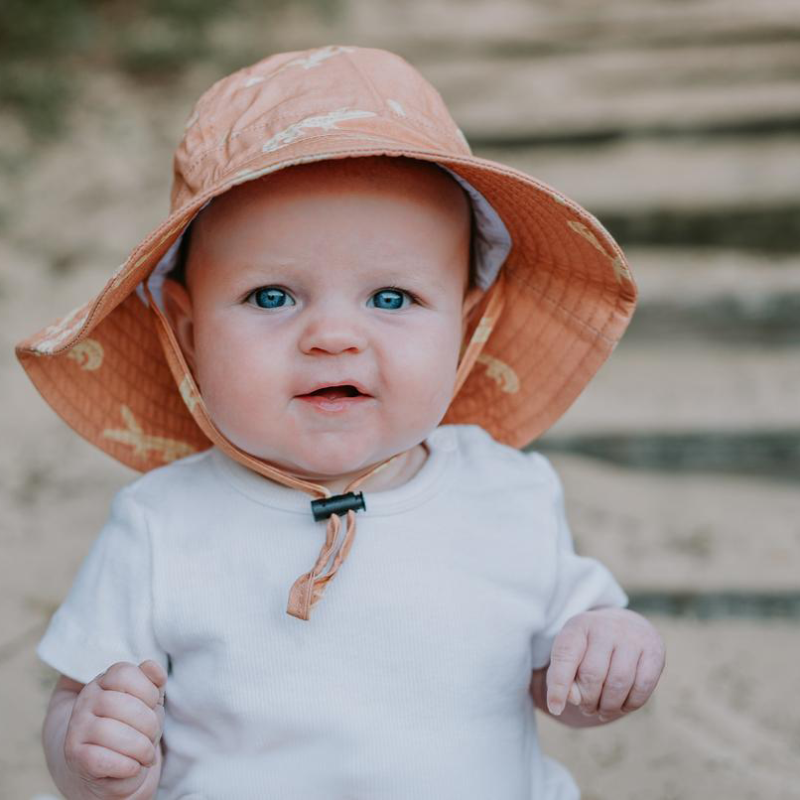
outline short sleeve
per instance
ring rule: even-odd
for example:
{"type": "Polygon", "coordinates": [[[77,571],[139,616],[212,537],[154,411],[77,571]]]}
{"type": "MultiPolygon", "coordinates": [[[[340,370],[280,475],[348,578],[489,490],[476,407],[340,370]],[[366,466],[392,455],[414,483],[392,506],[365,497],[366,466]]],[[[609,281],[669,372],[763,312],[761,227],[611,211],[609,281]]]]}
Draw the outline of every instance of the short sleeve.
{"type": "Polygon", "coordinates": [[[146,659],[156,660],[167,670],[167,656],[156,640],[153,628],[152,559],[150,536],[143,512],[128,488],[119,491],[112,503],[109,518],[90,548],[64,601],[56,611],[36,649],[38,657],[57,671],[82,683],[88,683],[115,662],[126,661],[137,664],[146,659]]]}
{"type": "Polygon", "coordinates": [[[549,459],[537,452],[530,454],[540,460],[539,465],[549,473],[552,489],[553,507],[557,528],[557,537],[553,573],[555,577],[553,590],[546,610],[544,626],[532,639],[532,669],[538,669],[549,664],[553,641],[564,625],[572,616],[590,609],[607,606],[624,607],[628,606],[629,598],[608,569],[596,559],[577,555],[565,511],[563,486],[549,459]]]}

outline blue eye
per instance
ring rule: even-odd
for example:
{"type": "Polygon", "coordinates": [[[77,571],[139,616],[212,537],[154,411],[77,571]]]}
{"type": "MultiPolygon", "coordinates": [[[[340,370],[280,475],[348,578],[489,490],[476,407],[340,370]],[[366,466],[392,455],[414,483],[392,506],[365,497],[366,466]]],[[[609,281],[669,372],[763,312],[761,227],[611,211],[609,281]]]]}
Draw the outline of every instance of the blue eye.
{"type": "Polygon", "coordinates": [[[275,287],[266,287],[255,290],[250,296],[254,299],[256,306],[267,309],[272,309],[295,304],[294,300],[285,290],[275,287]]]}
{"type": "Polygon", "coordinates": [[[402,308],[404,303],[405,298],[411,299],[409,294],[401,290],[391,289],[384,289],[375,293],[371,299],[374,300],[374,307],[382,309],[395,310],[402,308]]]}

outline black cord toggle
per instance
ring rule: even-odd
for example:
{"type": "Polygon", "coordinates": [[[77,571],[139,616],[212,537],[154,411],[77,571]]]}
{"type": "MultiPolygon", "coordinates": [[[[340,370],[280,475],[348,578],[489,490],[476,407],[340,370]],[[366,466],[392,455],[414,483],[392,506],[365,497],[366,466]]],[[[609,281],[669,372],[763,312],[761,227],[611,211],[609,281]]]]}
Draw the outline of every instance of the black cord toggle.
{"type": "Polygon", "coordinates": [[[333,513],[343,516],[350,510],[366,510],[365,500],[361,492],[355,493],[349,492],[344,494],[336,495],[326,498],[317,499],[311,501],[311,505],[312,511],[315,521],[319,521],[329,518],[333,513]]]}

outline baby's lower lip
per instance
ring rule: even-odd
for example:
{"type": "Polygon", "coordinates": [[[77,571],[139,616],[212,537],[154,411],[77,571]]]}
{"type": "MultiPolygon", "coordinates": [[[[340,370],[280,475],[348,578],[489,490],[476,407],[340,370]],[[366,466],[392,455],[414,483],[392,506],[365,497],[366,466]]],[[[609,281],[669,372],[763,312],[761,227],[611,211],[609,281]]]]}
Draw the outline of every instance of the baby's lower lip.
{"type": "Polygon", "coordinates": [[[296,396],[298,400],[321,411],[335,412],[339,412],[351,410],[363,405],[365,403],[374,399],[371,395],[363,395],[340,397],[333,399],[327,397],[323,395],[313,395],[309,394],[296,396]]]}

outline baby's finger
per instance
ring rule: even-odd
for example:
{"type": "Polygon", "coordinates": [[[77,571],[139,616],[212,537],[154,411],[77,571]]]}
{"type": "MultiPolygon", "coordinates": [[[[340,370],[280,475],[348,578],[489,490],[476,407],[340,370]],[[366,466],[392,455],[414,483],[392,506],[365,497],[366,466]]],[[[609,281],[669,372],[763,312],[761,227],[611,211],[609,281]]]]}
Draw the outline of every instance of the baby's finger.
{"type": "Polygon", "coordinates": [[[130,694],[111,690],[100,692],[92,708],[93,714],[98,717],[115,719],[128,725],[149,738],[153,742],[157,741],[163,727],[163,706],[158,704],[154,710],[139,699],[130,694]],[[161,716],[157,713],[162,712],[161,716]]]}
{"type": "Polygon", "coordinates": [[[623,711],[635,710],[641,707],[651,695],[657,684],[665,663],[665,654],[663,648],[661,649],[643,651],[638,663],[633,685],[622,707],[623,711]]]}
{"type": "Polygon", "coordinates": [[[102,689],[128,693],[139,699],[152,709],[160,702],[160,691],[145,673],[137,666],[129,662],[116,662],[104,674],[97,679],[98,684],[102,689]]]}
{"type": "Polygon", "coordinates": [[[639,658],[641,651],[622,647],[616,647],[612,654],[607,675],[603,685],[598,705],[598,712],[603,715],[611,715],[619,711],[628,696],[634,682],[639,658]]]}
{"type": "Polygon", "coordinates": [[[84,743],[98,745],[135,760],[145,767],[152,766],[156,760],[155,744],[140,732],[126,724],[114,719],[102,717],[95,717],[87,727],[84,737],[84,743]]]}
{"type": "Polygon", "coordinates": [[[159,690],[159,702],[163,704],[165,695],[165,689],[167,681],[167,674],[164,668],[156,661],[151,659],[141,662],[139,667],[147,676],[159,690]]]}
{"type": "Polygon", "coordinates": [[[74,762],[77,767],[78,774],[86,778],[95,779],[109,778],[118,779],[132,778],[141,772],[142,765],[136,760],[99,745],[85,743],[79,746],[79,752],[74,762]]]}
{"type": "Polygon", "coordinates": [[[613,649],[613,644],[611,639],[604,637],[593,638],[590,636],[584,657],[578,667],[576,675],[576,681],[581,694],[580,708],[585,715],[596,713],[599,700],[608,671],[613,649]]]}
{"type": "Polygon", "coordinates": [[[560,715],[565,707],[568,694],[575,677],[576,671],[584,653],[587,643],[586,633],[581,626],[567,624],[556,637],[553,644],[550,663],[546,676],[547,692],[547,707],[551,714],[560,715]]]}
{"type": "Polygon", "coordinates": [[[144,672],[157,688],[161,688],[165,686],[167,681],[167,674],[165,670],[159,663],[152,659],[148,659],[139,664],[139,668],[144,672]]]}
{"type": "Polygon", "coordinates": [[[580,691],[577,684],[573,683],[570,689],[568,698],[568,702],[573,705],[579,705],[582,699],[580,691]]]}

